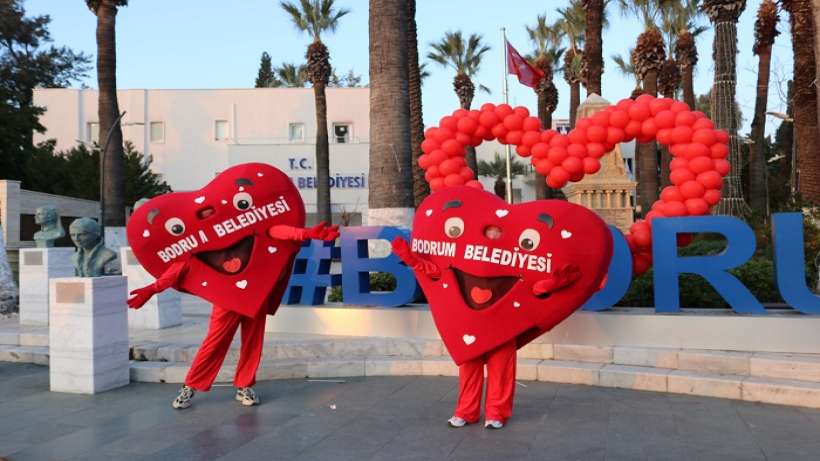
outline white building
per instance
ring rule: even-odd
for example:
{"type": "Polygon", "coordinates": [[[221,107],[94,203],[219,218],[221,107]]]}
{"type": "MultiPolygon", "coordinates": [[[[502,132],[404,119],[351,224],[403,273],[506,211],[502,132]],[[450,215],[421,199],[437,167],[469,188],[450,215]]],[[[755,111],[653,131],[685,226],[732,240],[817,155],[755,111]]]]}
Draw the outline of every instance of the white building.
{"type": "MultiPolygon", "coordinates": [[[[133,143],[136,149],[152,159],[152,169],[164,178],[174,190],[189,190],[201,187],[221,171],[232,165],[247,162],[265,162],[273,165],[290,175],[301,192],[309,214],[315,213],[315,145],[316,127],[313,90],[308,88],[169,90],[118,90],[119,109],[126,112],[122,122],[124,139],[133,143]]],[[[369,155],[369,88],[327,88],[327,96],[333,212],[337,215],[344,212],[353,214],[351,224],[358,224],[367,212],[369,155]]],[[[34,104],[47,109],[39,121],[47,130],[42,134],[35,134],[35,142],[56,139],[58,151],[70,149],[79,143],[105,142],[105,134],[100,135],[97,112],[98,91],[83,89],[37,89],[34,95],[34,104]]]]}

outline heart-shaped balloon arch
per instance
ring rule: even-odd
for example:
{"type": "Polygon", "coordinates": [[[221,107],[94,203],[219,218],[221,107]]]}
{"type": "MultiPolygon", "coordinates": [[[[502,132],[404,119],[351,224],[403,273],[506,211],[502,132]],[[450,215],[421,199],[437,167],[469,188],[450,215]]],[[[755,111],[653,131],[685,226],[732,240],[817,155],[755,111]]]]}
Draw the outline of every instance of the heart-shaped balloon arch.
{"type": "MultiPolygon", "coordinates": [[[[645,218],[633,223],[626,238],[633,255],[633,268],[636,273],[644,273],[651,265],[651,221],[657,217],[694,216],[705,215],[720,200],[723,177],[730,171],[730,164],[726,159],[729,153],[729,135],[724,131],[714,129],[714,124],[702,112],[690,110],[687,104],[671,99],[642,95],[635,100],[625,99],[588,117],[577,120],[575,128],[565,136],[552,129],[543,130],[539,118],[531,116],[525,107],[512,107],[507,104],[485,104],[478,110],[459,109],[440,120],[439,126],[427,129],[422,146],[423,154],[418,160],[433,191],[449,186],[465,185],[478,188],[483,187],[465,161],[465,146],[477,146],[485,140],[497,140],[503,144],[514,145],[519,156],[529,157],[537,172],[545,177],[550,188],[561,188],[569,181],[576,182],[600,169],[599,159],[618,144],[636,139],[640,143],[655,141],[667,146],[673,158],[670,164],[670,186],[665,187],[645,218]]],[[[685,238],[678,243],[688,243],[685,238]]]]}

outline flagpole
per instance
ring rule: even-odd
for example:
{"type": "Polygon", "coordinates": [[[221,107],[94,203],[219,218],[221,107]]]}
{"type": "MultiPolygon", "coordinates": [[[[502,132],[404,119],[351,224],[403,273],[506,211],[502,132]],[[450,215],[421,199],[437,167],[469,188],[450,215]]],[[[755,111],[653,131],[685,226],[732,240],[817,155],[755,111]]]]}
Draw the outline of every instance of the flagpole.
{"type": "MultiPolygon", "coordinates": [[[[503,74],[504,74],[502,91],[504,103],[509,105],[508,84],[508,60],[507,49],[506,30],[503,26],[501,29],[502,35],[503,60],[503,74]]],[[[512,187],[511,162],[511,148],[509,144],[505,144],[506,162],[506,187],[507,203],[513,204],[512,187]]]]}

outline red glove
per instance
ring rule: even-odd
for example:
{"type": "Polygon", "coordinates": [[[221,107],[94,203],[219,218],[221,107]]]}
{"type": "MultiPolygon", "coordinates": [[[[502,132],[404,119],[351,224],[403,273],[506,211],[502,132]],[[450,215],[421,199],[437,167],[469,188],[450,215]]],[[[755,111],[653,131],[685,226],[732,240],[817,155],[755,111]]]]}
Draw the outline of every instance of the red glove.
{"type": "Polygon", "coordinates": [[[134,290],[130,292],[131,297],[126,301],[129,307],[135,309],[139,309],[154,295],[161,292],[170,287],[175,285],[184,272],[188,262],[179,261],[171,265],[153,284],[134,290]]]}
{"type": "Polygon", "coordinates": [[[269,236],[274,239],[283,240],[304,241],[310,239],[314,239],[326,241],[332,241],[339,237],[338,225],[328,226],[324,221],[311,228],[307,229],[296,228],[296,227],[285,225],[280,225],[272,226],[268,231],[269,236]]]}
{"type": "Polygon", "coordinates": [[[427,276],[433,279],[438,279],[441,275],[440,269],[432,262],[417,257],[412,252],[406,241],[400,237],[396,237],[392,242],[392,247],[393,253],[397,256],[408,266],[415,270],[423,273],[427,276]]]}
{"type": "Polygon", "coordinates": [[[555,270],[545,278],[534,283],[532,291],[535,296],[543,296],[568,286],[575,282],[581,275],[579,268],[573,264],[569,264],[555,270]]]}

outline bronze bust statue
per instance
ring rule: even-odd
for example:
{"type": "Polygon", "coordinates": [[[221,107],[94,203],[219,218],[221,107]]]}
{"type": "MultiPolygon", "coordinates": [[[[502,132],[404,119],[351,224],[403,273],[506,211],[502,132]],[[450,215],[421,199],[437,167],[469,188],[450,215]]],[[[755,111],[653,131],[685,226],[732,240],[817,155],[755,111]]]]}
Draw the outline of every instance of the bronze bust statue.
{"type": "Polygon", "coordinates": [[[95,277],[109,275],[119,275],[120,271],[117,262],[117,256],[115,252],[105,247],[101,234],[100,226],[95,220],[88,218],[81,218],[73,221],[69,227],[69,235],[77,248],[72,258],[76,276],[83,277],[95,277]]]}
{"type": "Polygon", "coordinates": [[[54,242],[59,239],[65,236],[65,231],[60,222],[56,207],[47,204],[36,209],[34,217],[35,223],[41,226],[40,230],[33,235],[37,248],[45,248],[54,247],[54,242]]]}

